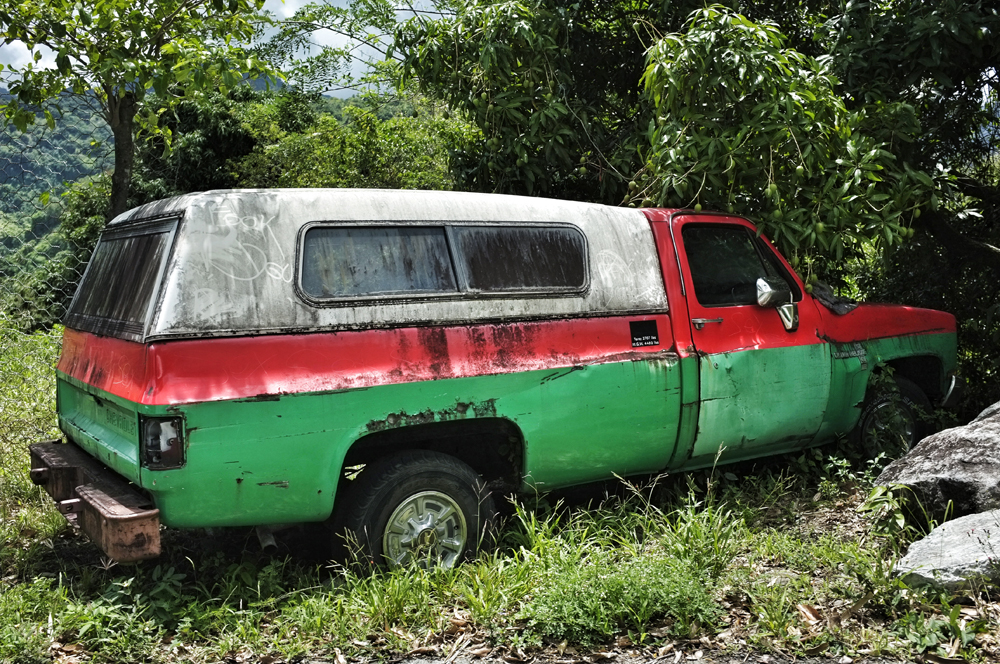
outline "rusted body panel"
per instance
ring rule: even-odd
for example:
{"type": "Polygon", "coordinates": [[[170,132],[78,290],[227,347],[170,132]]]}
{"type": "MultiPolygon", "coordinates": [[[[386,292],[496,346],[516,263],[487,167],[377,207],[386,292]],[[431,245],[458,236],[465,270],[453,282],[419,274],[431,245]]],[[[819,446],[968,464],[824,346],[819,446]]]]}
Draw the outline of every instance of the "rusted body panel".
{"type": "Polygon", "coordinates": [[[75,445],[57,440],[31,446],[31,477],[34,483],[43,487],[55,500],[61,512],[76,519],[81,529],[111,558],[120,562],[133,562],[156,557],[160,554],[159,511],[153,507],[151,500],[115,473],[99,463],[75,445]]]}

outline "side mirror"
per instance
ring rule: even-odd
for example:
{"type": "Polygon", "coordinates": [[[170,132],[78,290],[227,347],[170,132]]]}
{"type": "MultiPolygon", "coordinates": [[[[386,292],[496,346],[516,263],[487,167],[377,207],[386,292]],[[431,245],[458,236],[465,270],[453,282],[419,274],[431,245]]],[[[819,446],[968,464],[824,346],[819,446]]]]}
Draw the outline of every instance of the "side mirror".
{"type": "Polygon", "coordinates": [[[769,277],[757,278],[756,286],[757,290],[757,304],[763,308],[776,308],[785,330],[792,333],[797,330],[799,323],[797,306],[793,301],[792,293],[784,279],[769,277]]]}
{"type": "Polygon", "coordinates": [[[756,283],[757,293],[757,304],[762,307],[769,308],[776,308],[783,304],[792,302],[792,294],[787,284],[783,279],[774,277],[763,277],[757,279],[756,283]]]}

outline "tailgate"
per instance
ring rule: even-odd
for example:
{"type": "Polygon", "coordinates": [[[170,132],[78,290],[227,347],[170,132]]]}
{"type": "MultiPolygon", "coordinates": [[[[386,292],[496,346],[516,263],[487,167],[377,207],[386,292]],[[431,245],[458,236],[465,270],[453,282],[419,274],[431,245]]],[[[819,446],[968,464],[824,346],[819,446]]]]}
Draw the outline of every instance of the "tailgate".
{"type": "Polygon", "coordinates": [[[60,373],[57,377],[57,396],[60,428],[86,452],[131,482],[139,483],[139,419],[135,404],[88,385],[60,373]]]}

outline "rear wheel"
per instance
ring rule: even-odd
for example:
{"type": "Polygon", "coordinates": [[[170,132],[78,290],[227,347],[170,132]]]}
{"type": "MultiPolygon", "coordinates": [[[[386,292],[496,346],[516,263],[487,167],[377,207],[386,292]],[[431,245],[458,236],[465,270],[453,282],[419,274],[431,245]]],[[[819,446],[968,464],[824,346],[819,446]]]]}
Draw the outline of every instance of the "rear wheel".
{"type": "Polygon", "coordinates": [[[925,419],[931,408],[929,400],[919,387],[905,378],[898,376],[882,378],[870,386],[864,402],[860,419],[853,433],[853,437],[860,448],[868,458],[873,459],[882,454],[891,459],[898,458],[907,452],[929,433],[929,427],[925,419]]]}
{"type": "Polygon", "coordinates": [[[438,566],[449,568],[474,557],[481,548],[488,545],[495,516],[494,502],[482,479],[468,465],[448,455],[427,451],[414,451],[398,455],[367,466],[356,480],[341,506],[341,531],[357,549],[358,558],[373,566],[390,568],[415,564],[425,567],[438,566]]]}

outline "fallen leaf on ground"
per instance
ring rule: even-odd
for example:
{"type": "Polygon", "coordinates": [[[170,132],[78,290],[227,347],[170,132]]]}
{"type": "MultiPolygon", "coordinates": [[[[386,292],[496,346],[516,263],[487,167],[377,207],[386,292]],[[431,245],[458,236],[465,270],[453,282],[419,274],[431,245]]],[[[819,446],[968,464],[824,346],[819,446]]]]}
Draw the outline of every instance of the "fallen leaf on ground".
{"type": "Polygon", "coordinates": [[[675,647],[674,643],[670,643],[665,645],[658,649],[657,654],[658,657],[663,657],[671,651],[675,647]]]}
{"type": "Polygon", "coordinates": [[[814,606],[802,603],[795,605],[804,622],[811,626],[813,626],[820,622],[822,618],[820,613],[814,606]]]}
{"type": "Polygon", "coordinates": [[[407,657],[414,655],[425,654],[431,654],[439,652],[439,648],[435,646],[421,646],[423,647],[418,647],[411,650],[407,653],[407,657]]]}

